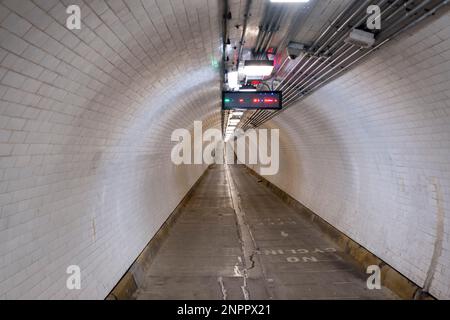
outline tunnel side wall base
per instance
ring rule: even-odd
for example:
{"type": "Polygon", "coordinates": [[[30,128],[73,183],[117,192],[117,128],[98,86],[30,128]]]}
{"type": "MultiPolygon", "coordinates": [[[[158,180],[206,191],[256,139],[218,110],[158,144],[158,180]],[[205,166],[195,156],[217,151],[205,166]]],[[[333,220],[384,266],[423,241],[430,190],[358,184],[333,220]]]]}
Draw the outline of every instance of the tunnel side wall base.
{"type": "Polygon", "coordinates": [[[143,282],[143,278],[146,269],[152,262],[162,245],[169,235],[170,231],[182,212],[181,210],[190,199],[195,189],[207,173],[208,169],[207,168],[204,172],[191,188],[175,209],[153,237],[127,271],[113,289],[104,300],[132,300],[135,292],[143,282]]]}
{"type": "Polygon", "coordinates": [[[421,287],[416,284],[368,250],[355,241],[344,234],[284,191],[266,179],[250,168],[246,167],[249,173],[256,177],[262,183],[271,190],[286,203],[297,210],[300,214],[306,217],[317,226],[330,238],[347,254],[355,260],[355,264],[361,271],[366,272],[368,266],[373,265],[379,265],[381,272],[381,282],[383,286],[389,289],[403,299],[433,300],[436,298],[425,292],[423,292],[421,287]]]}

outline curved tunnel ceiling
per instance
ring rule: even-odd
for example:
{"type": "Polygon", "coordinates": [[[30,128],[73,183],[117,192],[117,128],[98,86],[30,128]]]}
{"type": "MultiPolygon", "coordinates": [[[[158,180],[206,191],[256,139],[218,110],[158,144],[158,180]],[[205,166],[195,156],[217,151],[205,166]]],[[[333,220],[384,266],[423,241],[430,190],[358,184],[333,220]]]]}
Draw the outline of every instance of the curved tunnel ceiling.
{"type": "MultiPolygon", "coordinates": [[[[176,128],[191,128],[194,120],[203,120],[204,128],[221,126],[220,102],[221,75],[217,65],[222,53],[221,0],[104,0],[81,1],[35,0],[31,1],[0,0],[0,208],[0,299],[29,298],[105,298],[158,229],[205,170],[206,166],[174,166],[170,161],[170,134],[176,128]],[[75,263],[85,270],[83,290],[77,292],[65,290],[66,268],[75,263]],[[68,31],[64,26],[67,18],[66,6],[70,4],[79,4],[83,17],[81,30],[68,31]]],[[[404,37],[343,77],[334,81],[265,124],[281,130],[281,165],[279,174],[269,179],[339,229],[387,261],[419,285],[427,285],[431,293],[440,298],[449,298],[449,174],[449,62],[450,20],[448,13],[404,37]],[[318,196],[327,194],[326,201],[318,196]],[[384,199],[372,198],[373,193],[384,199]]],[[[308,19],[303,36],[310,37],[318,31],[308,19]]],[[[262,12],[261,2],[256,1],[257,12],[262,12]]],[[[239,32],[231,40],[239,40],[239,32]]]]}

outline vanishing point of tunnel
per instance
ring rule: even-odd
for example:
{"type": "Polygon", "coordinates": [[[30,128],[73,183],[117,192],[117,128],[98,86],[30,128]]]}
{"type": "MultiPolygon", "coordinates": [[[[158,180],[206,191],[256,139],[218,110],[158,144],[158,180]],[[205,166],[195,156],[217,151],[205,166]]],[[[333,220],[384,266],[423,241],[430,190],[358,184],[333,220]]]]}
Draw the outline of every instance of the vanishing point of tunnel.
{"type": "Polygon", "coordinates": [[[349,299],[378,300],[450,300],[450,1],[441,0],[0,0],[0,300],[311,300],[349,299]]]}

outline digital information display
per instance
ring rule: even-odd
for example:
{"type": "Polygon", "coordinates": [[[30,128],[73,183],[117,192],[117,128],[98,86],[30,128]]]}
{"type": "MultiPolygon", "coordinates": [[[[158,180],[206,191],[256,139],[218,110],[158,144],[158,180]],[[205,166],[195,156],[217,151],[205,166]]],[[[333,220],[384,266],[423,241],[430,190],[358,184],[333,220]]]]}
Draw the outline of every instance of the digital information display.
{"type": "Polygon", "coordinates": [[[223,91],[222,96],[222,109],[225,110],[243,109],[252,110],[264,109],[265,110],[282,110],[282,95],[281,91],[261,91],[257,92],[223,91]]]}

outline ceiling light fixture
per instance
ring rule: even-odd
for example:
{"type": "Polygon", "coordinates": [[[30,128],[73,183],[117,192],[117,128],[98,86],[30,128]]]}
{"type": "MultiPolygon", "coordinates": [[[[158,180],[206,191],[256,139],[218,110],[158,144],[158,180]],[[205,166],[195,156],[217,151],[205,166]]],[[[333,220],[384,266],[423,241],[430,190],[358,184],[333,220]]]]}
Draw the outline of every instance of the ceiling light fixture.
{"type": "Polygon", "coordinates": [[[303,53],[305,53],[305,45],[301,43],[291,41],[288,45],[287,50],[286,49],[288,57],[290,60],[294,60],[298,57],[303,53]]]}
{"type": "Polygon", "coordinates": [[[369,48],[373,46],[375,42],[375,38],[374,34],[363,30],[357,29],[353,29],[348,36],[343,42],[347,43],[364,48],[369,48]]]}
{"type": "Polygon", "coordinates": [[[263,77],[271,75],[273,71],[274,67],[274,62],[270,60],[247,60],[244,64],[244,74],[249,77],[263,77]]]}
{"type": "Polygon", "coordinates": [[[227,74],[228,80],[228,84],[229,88],[235,90],[239,90],[239,75],[237,71],[232,71],[227,74]]]}

